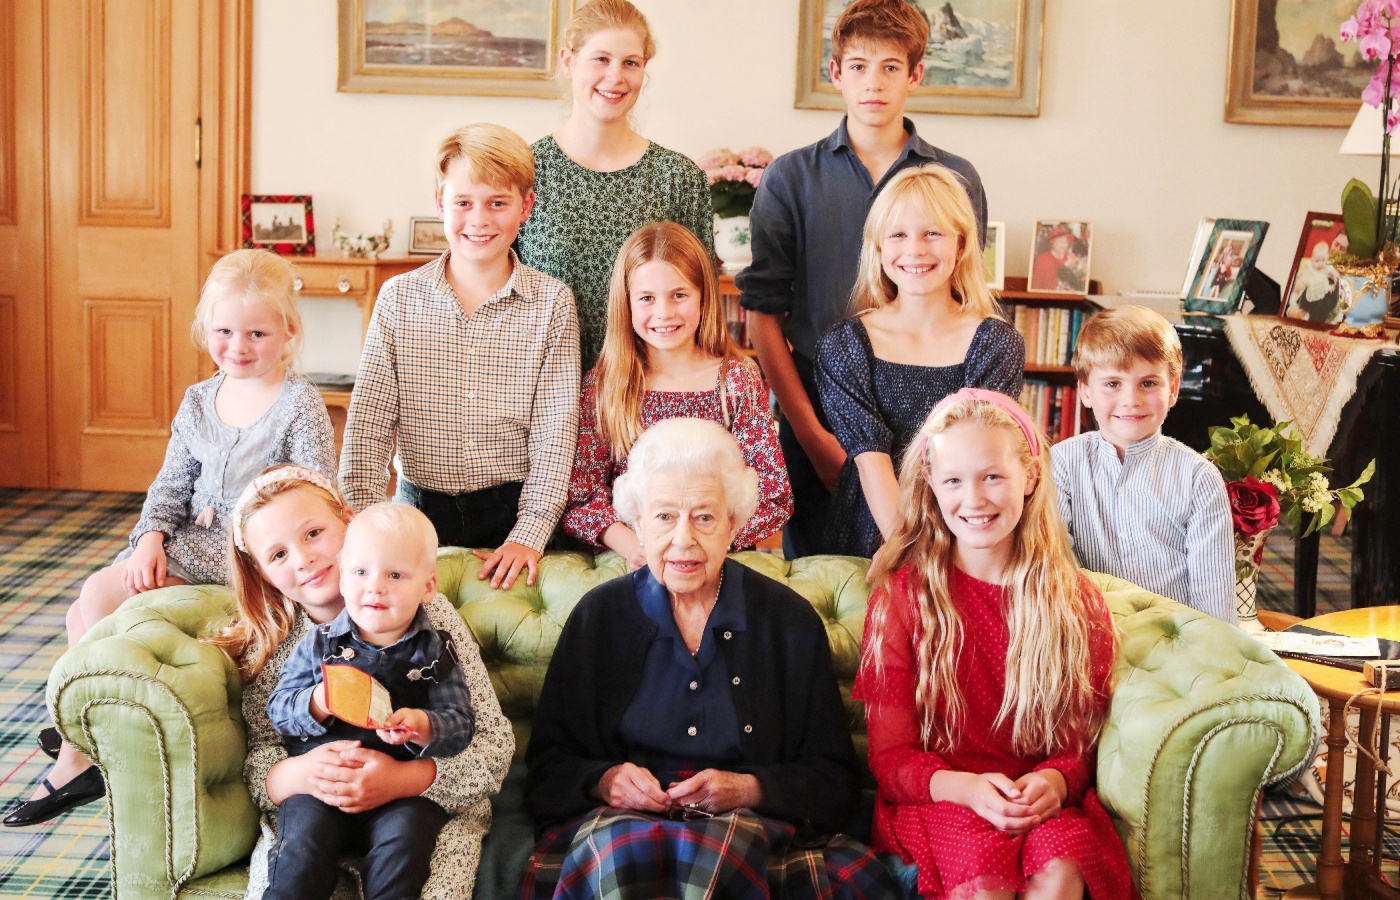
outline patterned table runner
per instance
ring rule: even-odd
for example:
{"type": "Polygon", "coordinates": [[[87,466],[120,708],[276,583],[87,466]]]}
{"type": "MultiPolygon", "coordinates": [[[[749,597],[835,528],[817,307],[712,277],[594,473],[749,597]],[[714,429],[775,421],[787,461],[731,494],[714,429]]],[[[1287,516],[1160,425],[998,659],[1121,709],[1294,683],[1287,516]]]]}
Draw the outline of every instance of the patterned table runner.
{"type": "Polygon", "coordinates": [[[1232,349],[1242,365],[1256,394],[1276,421],[1292,420],[1301,435],[1306,452],[1325,457],[1337,430],[1343,408],[1356,390],[1359,376],[1375,351],[1396,346],[1392,343],[1335,337],[1326,332],[1288,324],[1274,317],[1237,315],[1225,317],[1225,331],[1232,349]]]}

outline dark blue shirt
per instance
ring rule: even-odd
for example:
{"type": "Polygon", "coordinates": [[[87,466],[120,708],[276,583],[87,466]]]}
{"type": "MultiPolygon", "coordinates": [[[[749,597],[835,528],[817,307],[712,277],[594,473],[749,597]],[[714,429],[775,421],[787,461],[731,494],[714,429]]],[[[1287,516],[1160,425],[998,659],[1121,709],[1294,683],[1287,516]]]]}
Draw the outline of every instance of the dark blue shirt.
{"type": "Polygon", "coordinates": [[[779,157],[768,167],[760,183],[751,212],[753,262],[735,278],[745,309],[787,316],[783,330],[792,347],[799,372],[810,390],[813,384],[812,367],[817,341],[830,327],[850,314],[850,295],[856,279],[865,219],[878,192],[902,169],[932,162],[956,171],[967,188],[978,223],[980,241],[985,242],[986,200],[981,180],[971,162],[932,146],[918,136],[911,120],[903,119],[908,138],[900,156],[876,185],[853,149],[844,116],[839,127],[827,138],[779,157]]]}
{"type": "Polygon", "coordinates": [[[347,609],[327,624],[312,626],[293,649],[280,671],[278,683],[269,699],[268,716],[273,728],[284,737],[289,753],[295,756],[331,739],[351,738],[400,758],[452,756],[469,746],[474,734],[474,711],[461,666],[453,663],[448,672],[436,676],[444,666],[440,661],[444,654],[443,639],[433,627],[425,607],[418,610],[407,632],[394,644],[380,648],[361,639],[347,609]],[[391,747],[381,744],[372,730],[356,728],[333,718],[321,724],[310,713],[310,696],[322,679],[323,662],[350,665],[373,676],[388,688],[395,709],[407,706],[423,709],[432,725],[432,739],[425,747],[412,743],[391,747]],[[409,672],[416,669],[424,674],[410,678],[409,672]],[[328,659],[338,646],[340,655],[328,659]]]}
{"type": "Polygon", "coordinates": [[[669,593],[644,566],[630,576],[644,614],[659,628],[648,648],[639,687],[618,724],[618,738],[631,749],[634,762],[652,770],[659,777],[708,768],[733,766],[742,760],[740,725],[734,703],[732,681],[724,655],[717,644],[747,630],[743,590],[744,567],[728,559],[724,564],[719,596],[710,614],[698,652],[692,657],[675,620],[669,593]]]}

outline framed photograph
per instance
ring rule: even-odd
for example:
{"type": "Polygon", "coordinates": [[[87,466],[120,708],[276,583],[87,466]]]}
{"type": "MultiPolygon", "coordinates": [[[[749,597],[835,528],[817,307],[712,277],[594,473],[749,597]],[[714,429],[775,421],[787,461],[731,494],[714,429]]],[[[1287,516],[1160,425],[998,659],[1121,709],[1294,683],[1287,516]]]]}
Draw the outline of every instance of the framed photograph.
{"type": "Polygon", "coordinates": [[[1341,302],[1341,276],[1330,261],[1330,255],[1348,250],[1348,241],[1340,214],[1309,212],[1304,223],[1279,312],[1280,317],[1329,328],[1341,321],[1344,315],[1341,302]]]}
{"type": "Polygon", "coordinates": [[[983,257],[988,286],[993,290],[999,291],[1005,288],[1005,255],[1006,249],[1005,224],[1001,222],[988,222],[986,227],[987,235],[983,250],[983,257]]]}
{"type": "Polygon", "coordinates": [[[1243,220],[1219,219],[1214,224],[1206,253],[1193,279],[1184,304],[1187,311],[1218,315],[1228,315],[1237,311],[1243,299],[1244,286],[1253,268],[1268,227],[1268,222],[1243,220]]]}
{"type": "Polygon", "coordinates": [[[1092,222],[1053,220],[1037,220],[1035,225],[1027,290],[1031,292],[1082,296],[1088,292],[1092,241],[1092,222]]]}
{"type": "Polygon", "coordinates": [[[312,199],[310,195],[253,195],[243,194],[241,200],[241,215],[243,247],[264,249],[287,255],[315,256],[315,250],[312,199]]]}
{"type": "Polygon", "coordinates": [[[559,94],[555,73],[563,31],[572,15],[576,0],[435,0],[431,4],[395,0],[338,0],[339,36],[338,91],[350,92],[552,97],[559,94]]]}
{"type": "Polygon", "coordinates": [[[446,250],[448,246],[444,230],[444,223],[441,218],[429,217],[410,217],[410,224],[408,253],[413,254],[426,254],[437,255],[446,250]]]}
{"type": "MultiPolygon", "coordinates": [[[[930,20],[930,36],[923,60],[925,68],[921,83],[909,97],[906,108],[909,112],[1038,117],[1039,113],[1044,0],[961,0],[940,3],[927,1],[913,4],[930,20]]],[[[851,0],[800,0],[798,50],[795,108],[845,110],[843,99],[830,80],[831,51],[830,36],[835,21],[851,0]]]]}
{"type": "Polygon", "coordinates": [[[1358,44],[1340,42],[1340,24],[1356,11],[1356,2],[1319,2],[1315,0],[1232,0],[1225,122],[1286,125],[1350,126],[1359,108],[1361,92],[1370,80],[1375,66],[1358,64],[1358,44]]]}
{"type": "Polygon", "coordinates": [[[1203,257],[1208,249],[1211,235],[1214,229],[1215,217],[1202,217],[1197,227],[1192,246],[1191,252],[1180,295],[1183,300],[1187,297],[1203,257]]]}

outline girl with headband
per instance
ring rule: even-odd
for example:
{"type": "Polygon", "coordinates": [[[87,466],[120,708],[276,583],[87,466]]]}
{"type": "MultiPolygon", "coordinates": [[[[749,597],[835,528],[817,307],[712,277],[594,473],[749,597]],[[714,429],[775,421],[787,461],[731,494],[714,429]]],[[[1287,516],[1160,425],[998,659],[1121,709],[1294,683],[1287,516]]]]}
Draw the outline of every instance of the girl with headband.
{"type": "Polygon", "coordinates": [[[959,175],[941,165],[927,165],[900,171],[880,193],[867,216],[853,303],[857,315],[830,329],[817,346],[816,377],[822,409],[848,458],[837,477],[826,529],[825,552],[871,557],[890,535],[898,518],[898,471],[907,447],[936,402],[961,387],[989,388],[1015,397],[1021,392],[1025,350],[1021,335],[1000,316],[986,283],[973,206],[959,175]]]}
{"type": "Polygon", "coordinates": [[[1108,608],[1098,590],[1079,573],[1058,514],[1046,440],[1014,401],[996,392],[963,388],[938,403],[906,453],[899,478],[899,518],[872,576],[877,586],[869,608],[854,696],[866,703],[870,767],[879,784],[873,846],[896,857],[890,861],[907,888],[930,900],[960,896],[1092,897],[1096,900],[1127,900],[1132,894],[1126,853],[1092,787],[1096,746],[1109,703],[1116,634],[1108,608]]]}
{"type": "Polygon", "coordinates": [[[457,611],[440,593],[426,608],[432,627],[448,633],[455,645],[476,718],[476,732],[468,748],[450,757],[401,761],[350,740],[324,744],[301,756],[290,757],[269,720],[267,706],[285,660],[307,629],[333,620],[344,608],[337,563],[351,512],[328,479],[311,470],[283,465],[263,472],[245,490],[231,513],[230,583],[238,607],[233,622],[212,640],[233,658],[246,685],[241,703],[249,737],[243,777],[262,812],[261,835],[251,858],[248,897],[257,900],[267,887],[268,852],[275,841],[278,807],[292,795],[309,794],[350,814],[374,809],[395,799],[422,795],[442,807],[451,817],[439,836],[422,898],[461,898],[472,894],[485,824],[490,822],[489,796],[498,791],[514,750],[513,735],[492,688],[478,648],[457,611]]]}

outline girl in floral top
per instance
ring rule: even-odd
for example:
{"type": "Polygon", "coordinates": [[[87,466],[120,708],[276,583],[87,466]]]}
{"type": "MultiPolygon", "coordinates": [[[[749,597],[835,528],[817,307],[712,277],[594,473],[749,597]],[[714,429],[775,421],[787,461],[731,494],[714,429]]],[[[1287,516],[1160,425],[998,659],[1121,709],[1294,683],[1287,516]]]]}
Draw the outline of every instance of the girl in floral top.
{"type": "Polygon", "coordinates": [[[685,226],[697,236],[713,259],[713,224],[707,180],[703,171],[689,158],[653,143],[635,131],[629,118],[644,85],[646,66],[657,50],[647,20],[628,0],[593,0],[577,10],[564,36],[561,67],[573,101],[569,118],[559,130],[534,142],[536,204],[518,236],[517,248],[521,261],[566,283],[575,295],[580,326],[582,364],[585,372],[598,357],[604,341],[609,276],[620,247],[631,232],[646,223],[667,219],[685,226]]]}
{"type": "Polygon", "coordinates": [[[627,454],[641,433],[657,421],[680,417],[707,419],[723,424],[739,443],[747,464],[759,474],[759,501],[755,513],[734,537],[734,548],[750,547],[779,530],[792,513],[792,496],[769,405],[767,387],[755,364],[739,354],[729,335],[708,250],[688,230],[670,222],[656,222],[640,228],[624,243],[612,275],[606,343],[598,363],[584,379],[580,404],[580,436],[562,528],[571,536],[618,551],[636,568],[644,563],[636,533],[620,520],[612,504],[612,483],[625,471],[627,454]]]}

